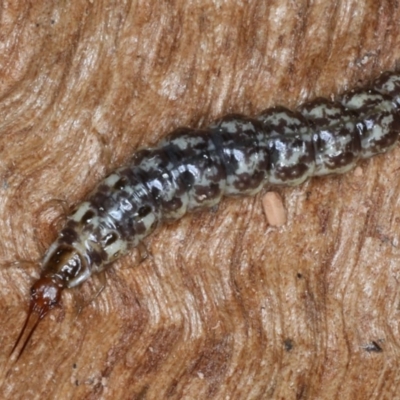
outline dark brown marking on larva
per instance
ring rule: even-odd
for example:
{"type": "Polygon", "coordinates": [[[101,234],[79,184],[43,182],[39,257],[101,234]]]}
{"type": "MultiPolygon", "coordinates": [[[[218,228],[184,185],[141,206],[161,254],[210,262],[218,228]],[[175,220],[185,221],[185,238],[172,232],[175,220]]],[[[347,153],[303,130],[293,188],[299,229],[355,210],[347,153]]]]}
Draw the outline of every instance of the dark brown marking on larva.
{"type": "Polygon", "coordinates": [[[95,215],[94,211],[93,210],[89,210],[82,216],[81,222],[85,225],[89,223],[95,215]]]}
{"type": "Polygon", "coordinates": [[[144,223],[143,222],[139,222],[137,223],[136,224],[135,231],[138,235],[142,235],[146,233],[146,227],[144,223]]]}
{"type": "Polygon", "coordinates": [[[105,261],[107,260],[107,256],[106,252],[102,249],[98,249],[92,248],[91,250],[87,252],[87,256],[90,261],[93,265],[100,265],[105,261]]]}
{"type": "Polygon", "coordinates": [[[210,198],[216,198],[220,196],[221,192],[218,185],[213,183],[211,183],[211,184],[205,187],[206,186],[195,186],[195,193],[200,204],[203,200],[204,198],[204,201],[209,199],[210,198]]]}
{"type": "Polygon", "coordinates": [[[60,239],[61,239],[63,243],[71,245],[78,239],[78,234],[76,230],[71,227],[65,227],[60,233],[60,239]]]}
{"type": "MultiPolygon", "coordinates": [[[[269,108],[253,118],[234,113],[221,118],[205,129],[177,128],[154,147],[138,150],[126,167],[119,168],[101,182],[88,198],[69,216],[65,227],[45,255],[40,279],[33,285],[28,316],[14,347],[14,351],[23,335],[32,313],[37,313],[40,321],[59,301],[62,289],[80,285],[93,274],[100,273],[114,260],[136,246],[162,222],[178,220],[189,211],[213,207],[225,196],[253,195],[268,185],[298,185],[313,176],[343,173],[354,167],[360,158],[367,158],[390,150],[397,141],[400,129],[400,74],[395,71],[383,74],[368,87],[345,93],[334,102],[318,98],[299,107],[295,112],[280,106],[269,108]]],[[[19,354],[23,351],[38,323],[29,332],[19,354]]],[[[377,342],[372,342],[375,351],[381,349],[377,342]]]]}
{"type": "Polygon", "coordinates": [[[145,205],[145,206],[140,207],[138,211],[138,216],[140,217],[144,217],[148,215],[152,210],[150,206],[149,205],[145,205]]]}
{"type": "Polygon", "coordinates": [[[113,201],[109,196],[109,192],[104,190],[99,190],[91,196],[89,200],[91,204],[92,209],[96,209],[99,216],[106,216],[108,211],[113,205],[113,201]]]}
{"type": "Polygon", "coordinates": [[[118,238],[118,237],[117,233],[113,232],[109,232],[104,238],[102,244],[106,247],[114,243],[115,243],[118,238]]]}
{"type": "Polygon", "coordinates": [[[191,189],[193,187],[195,180],[195,176],[187,170],[184,171],[178,175],[178,178],[182,183],[186,189],[187,190],[191,189]]]}
{"type": "Polygon", "coordinates": [[[121,178],[114,184],[113,188],[116,190],[123,190],[128,184],[126,178],[121,178]]]}

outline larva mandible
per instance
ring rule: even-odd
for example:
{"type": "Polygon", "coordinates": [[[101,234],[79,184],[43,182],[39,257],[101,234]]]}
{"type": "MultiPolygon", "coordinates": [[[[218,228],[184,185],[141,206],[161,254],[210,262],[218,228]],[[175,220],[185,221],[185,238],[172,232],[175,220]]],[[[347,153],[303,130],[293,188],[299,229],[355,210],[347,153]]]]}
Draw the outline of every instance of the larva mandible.
{"type": "Polygon", "coordinates": [[[85,201],[68,218],[56,241],[51,245],[44,257],[41,275],[31,288],[30,306],[24,325],[11,352],[15,351],[27,327],[32,314],[38,315],[18,355],[20,357],[41,319],[52,309],[60,303],[62,290],[80,285],[93,274],[100,273],[113,261],[138,244],[163,222],[177,220],[189,211],[214,206],[225,196],[254,195],[266,185],[298,185],[310,177],[343,173],[354,167],[358,160],[374,156],[390,149],[395,145],[400,131],[400,73],[386,71],[370,87],[345,93],[336,103],[320,97],[301,106],[295,112],[282,107],[271,107],[254,118],[233,114],[225,116],[204,130],[180,128],[172,132],[155,147],[139,150],[131,159],[128,165],[118,169],[102,181],[85,201]]]}

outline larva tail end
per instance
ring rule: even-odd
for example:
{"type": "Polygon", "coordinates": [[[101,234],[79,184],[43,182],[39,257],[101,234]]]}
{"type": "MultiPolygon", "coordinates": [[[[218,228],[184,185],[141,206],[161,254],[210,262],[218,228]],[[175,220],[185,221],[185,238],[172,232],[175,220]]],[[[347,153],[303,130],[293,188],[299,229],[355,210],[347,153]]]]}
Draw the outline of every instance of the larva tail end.
{"type": "Polygon", "coordinates": [[[16,361],[20,358],[31,338],[39,323],[49,311],[60,304],[61,294],[63,287],[61,282],[58,278],[52,277],[45,277],[39,279],[33,286],[31,290],[31,298],[28,313],[24,324],[10,354],[10,358],[12,356],[25,333],[31,319],[32,314],[37,314],[37,318],[29,332],[17,356],[16,361]]]}

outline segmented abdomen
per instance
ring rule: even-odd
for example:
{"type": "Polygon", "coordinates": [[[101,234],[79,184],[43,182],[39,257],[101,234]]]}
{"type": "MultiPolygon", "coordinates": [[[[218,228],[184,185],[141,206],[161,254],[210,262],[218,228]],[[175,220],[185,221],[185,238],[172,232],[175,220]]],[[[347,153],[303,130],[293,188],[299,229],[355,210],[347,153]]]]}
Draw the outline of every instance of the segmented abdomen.
{"type": "Polygon", "coordinates": [[[50,260],[54,270],[54,254],[61,258],[64,249],[72,247],[81,254],[85,265],[79,267],[82,271],[71,276],[67,283],[69,287],[75,286],[137,244],[162,222],[180,219],[187,211],[214,206],[224,196],[250,195],[258,192],[266,185],[298,185],[310,177],[345,172],[352,168],[360,158],[367,158],[386,151],[394,146],[400,130],[400,74],[387,72],[376,80],[371,88],[349,92],[336,103],[320,98],[303,105],[295,112],[282,107],[269,108],[254,118],[237,115],[228,115],[204,130],[180,128],[170,134],[155,147],[139,150],[126,167],[120,168],[101,182],[90,196],[69,218],[57,241],[52,245],[44,259],[44,269],[50,260]]]}

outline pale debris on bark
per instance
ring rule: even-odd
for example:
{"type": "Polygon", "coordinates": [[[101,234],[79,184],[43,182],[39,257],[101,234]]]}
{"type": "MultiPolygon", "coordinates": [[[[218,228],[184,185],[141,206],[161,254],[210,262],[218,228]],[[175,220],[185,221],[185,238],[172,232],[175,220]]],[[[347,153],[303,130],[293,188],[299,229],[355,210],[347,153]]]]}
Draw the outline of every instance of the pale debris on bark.
{"type": "Polygon", "coordinates": [[[3,238],[0,244],[1,364],[0,398],[10,399],[194,399],[395,398],[399,392],[399,278],[400,150],[362,163],[363,176],[351,173],[344,176],[313,180],[298,188],[281,189],[287,211],[287,224],[279,230],[268,230],[262,214],[261,197],[222,201],[218,211],[197,213],[159,230],[145,243],[151,256],[137,266],[135,251],[114,264],[108,273],[106,290],[79,314],[75,311],[80,292],[87,301],[98,285],[95,279],[81,289],[64,293],[63,307],[44,320],[18,363],[12,365],[7,359],[26,315],[29,288],[39,271],[38,261],[56,235],[64,204],[77,204],[104,175],[127,160],[138,147],[153,144],[177,126],[203,127],[228,111],[252,115],[269,106],[279,104],[292,108],[316,96],[331,96],[363,83],[396,65],[400,54],[399,9],[396,2],[369,0],[303,2],[254,0],[250,2],[178,1],[78,2],[1,2],[0,9],[0,229],[3,238]]]}
{"type": "Polygon", "coordinates": [[[269,225],[278,227],[284,225],[286,222],[286,210],[285,210],[282,198],[277,192],[269,191],[263,195],[262,200],[263,211],[264,211],[267,221],[269,225]]]}

